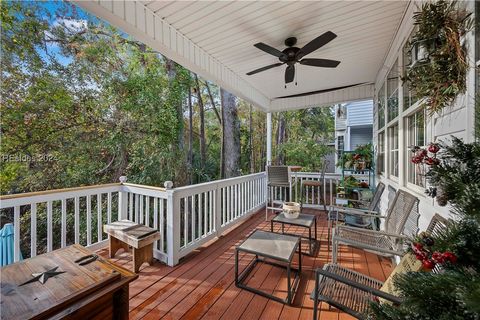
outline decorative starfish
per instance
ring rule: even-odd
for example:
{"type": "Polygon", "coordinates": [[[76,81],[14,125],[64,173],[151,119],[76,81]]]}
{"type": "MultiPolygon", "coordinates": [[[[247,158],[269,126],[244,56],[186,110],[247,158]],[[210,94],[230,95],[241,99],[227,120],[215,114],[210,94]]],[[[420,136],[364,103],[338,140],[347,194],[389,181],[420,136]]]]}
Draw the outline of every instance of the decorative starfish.
{"type": "Polygon", "coordinates": [[[53,277],[59,274],[66,273],[63,271],[56,271],[58,267],[58,266],[55,267],[49,270],[39,273],[34,273],[32,274],[33,278],[19,285],[20,286],[22,286],[33,282],[38,281],[42,284],[43,284],[49,279],[47,278],[53,277]]]}

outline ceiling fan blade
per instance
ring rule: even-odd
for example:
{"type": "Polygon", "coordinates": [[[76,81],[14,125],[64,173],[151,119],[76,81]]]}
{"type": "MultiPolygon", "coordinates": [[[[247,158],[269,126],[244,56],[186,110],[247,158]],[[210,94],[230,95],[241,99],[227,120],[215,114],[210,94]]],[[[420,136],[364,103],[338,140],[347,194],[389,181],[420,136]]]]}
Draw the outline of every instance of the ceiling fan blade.
{"type": "Polygon", "coordinates": [[[276,63],[271,65],[270,65],[254,70],[247,73],[245,74],[248,75],[252,75],[269,69],[280,66],[284,63],[276,63]]]}
{"type": "Polygon", "coordinates": [[[305,58],[307,59],[300,60],[299,63],[303,65],[316,66],[316,67],[333,68],[337,67],[340,63],[340,61],[325,59],[320,59],[310,58],[312,59],[305,58]]]}
{"type": "Polygon", "coordinates": [[[273,99],[279,99],[290,98],[306,96],[317,94],[325,93],[339,90],[362,85],[369,84],[367,83],[358,83],[354,84],[338,87],[331,88],[320,90],[302,93],[298,94],[283,96],[277,97],[273,99]]]}
{"type": "Polygon", "coordinates": [[[284,56],[284,53],[279,50],[268,45],[264,43],[260,42],[253,45],[255,46],[255,47],[265,52],[275,56],[278,57],[284,56]]]}
{"type": "Polygon", "coordinates": [[[293,81],[294,79],[295,73],[295,69],[294,65],[288,65],[285,72],[285,83],[289,83],[293,81]]]}
{"type": "Polygon", "coordinates": [[[296,56],[297,60],[309,54],[325,45],[337,37],[337,35],[330,31],[325,32],[325,33],[314,39],[308,43],[303,47],[299,51],[296,56]]]}

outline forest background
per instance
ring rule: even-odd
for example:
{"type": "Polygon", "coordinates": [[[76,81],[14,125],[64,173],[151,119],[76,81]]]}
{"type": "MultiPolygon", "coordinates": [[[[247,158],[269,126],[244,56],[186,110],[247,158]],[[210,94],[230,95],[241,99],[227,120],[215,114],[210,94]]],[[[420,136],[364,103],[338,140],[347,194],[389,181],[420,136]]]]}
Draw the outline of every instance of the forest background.
{"type": "MultiPolygon", "coordinates": [[[[1,133],[0,194],[8,194],[116,182],[124,174],[131,183],[161,186],[169,179],[179,186],[263,171],[266,163],[266,114],[214,84],[203,79],[148,47],[70,3],[59,2],[1,1],[1,133]]],[[[313,108],[273,114],[273,163],[299,165],[306,171],[318,170],[324,156],[332,150],[326,145],[334,139],[334,116],[332,108],[313,108]]]]}

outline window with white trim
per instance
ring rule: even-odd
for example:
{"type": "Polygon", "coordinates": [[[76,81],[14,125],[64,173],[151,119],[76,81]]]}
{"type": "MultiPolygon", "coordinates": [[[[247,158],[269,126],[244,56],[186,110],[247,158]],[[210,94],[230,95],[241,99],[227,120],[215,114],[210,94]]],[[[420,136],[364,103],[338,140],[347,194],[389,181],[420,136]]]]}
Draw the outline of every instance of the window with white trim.
{"type": "Polygon", "coordinates": [[[391,176],[398,177],[399,151],[398,127],[398,123],[397,123],[392,126],[388,128],[389,150],[389,175],[391,176]]]}
{"type": "Polygon", "coordinates": [[[384,128],[385,124],[385,85],[382,85],[382,86],[378,93],[377,100],[378,123],[378,129],[384,128]]]}
{"type": "Polygon", "coordinates": [[[398,97],[399,93],[399,82],[398,63],[398,59],[397,59],[388,74],[387,79],[387,122],[390,122],[398,116],[399,108],[399,101],[398,97]]]}
{"type": "Polygon", "coordinates": [[[425,169],[424,164],[416,164],[412,163],[411,159],[413,155],[410,149],[414,146],[425,147],[426,143],[425,116],[425,110],[421,108],[421,110],[406,118],[407,134],[407,148],[406,152],[407,158],[407,182],[417,185],[421,187],[425,187],[426,185],[425,169]]]}
{"type": "MultiPolygon", "coordinates": [[[[402,81],[403,89],[403,110],[407,110],[407,109],[418,101],[418,99],[415,93],[411,88],[408,81],[402,81]]],[[[411,47],[410,42],[411,42],[412,34],[406,43],[403,48],[403,74],[405,77],[407,70],[408,66],[412,63],[411,51],[411,47]]]]}
{"type": "Polygon", "coordinates": [[[382,175],[385,171],[385,134],[383,130],[382,132],[378,133],[378,138],[377,142],[378,148],[376,165],[377,167],[377,173],[382,175]]]}

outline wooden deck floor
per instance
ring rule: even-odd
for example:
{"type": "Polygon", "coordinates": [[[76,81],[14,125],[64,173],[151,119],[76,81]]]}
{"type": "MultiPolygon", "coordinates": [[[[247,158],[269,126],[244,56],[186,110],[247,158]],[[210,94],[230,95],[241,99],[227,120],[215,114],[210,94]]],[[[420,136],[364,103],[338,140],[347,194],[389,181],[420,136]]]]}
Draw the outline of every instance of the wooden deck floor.
{"type": "MultiPolygon", "coordinates": [[[[302,262],[303,270],[300,285],[292,306],[285,305],[238,288],[234,284],[234,247],[256,228],[269,230],[270,223],[265,222],[264,210],[261,210],[239,226],[208,246],[202,248],[183,259],[180,264],[173,268],[157,262],[153,266],[143,265],[139,274],[139,278],[130,285],[130,319],[224,319],[228,320],[239,319],[284,319],[288,320],[301,319],[312,319],[312,302],[309,296],[314,286],[314,270],[327,262],[327,230],[325,213],[313,210],[309,212],[318,216],[318,235],[322,242],[315,257],[303,256],[302,262]]],[[[390,260],[373,254],[345,246],[340,249],[339,262],[343,265],[384,281],[393,268],[390,260]]],[[[250,285],[259,287],[281,297],[286,296],[286,274],[279,269],[268,265],[259,264],[247,280],[250,285]]],[[[334,309],[329,309],[326,304],[321,304],[320,319],[350,319],[350,317],[334,309]]],[[[121,252],[111,261],[131,268],[131,254],[121,252]]],[[[241,264],[246,265],[253,257],[240,254],[241,264]]],[[[286,228],[286,232],[301,232],[302,229],[286,228]]],[[[106,257],[108,251],[104,249],[100,253],[106,257]]]]}

